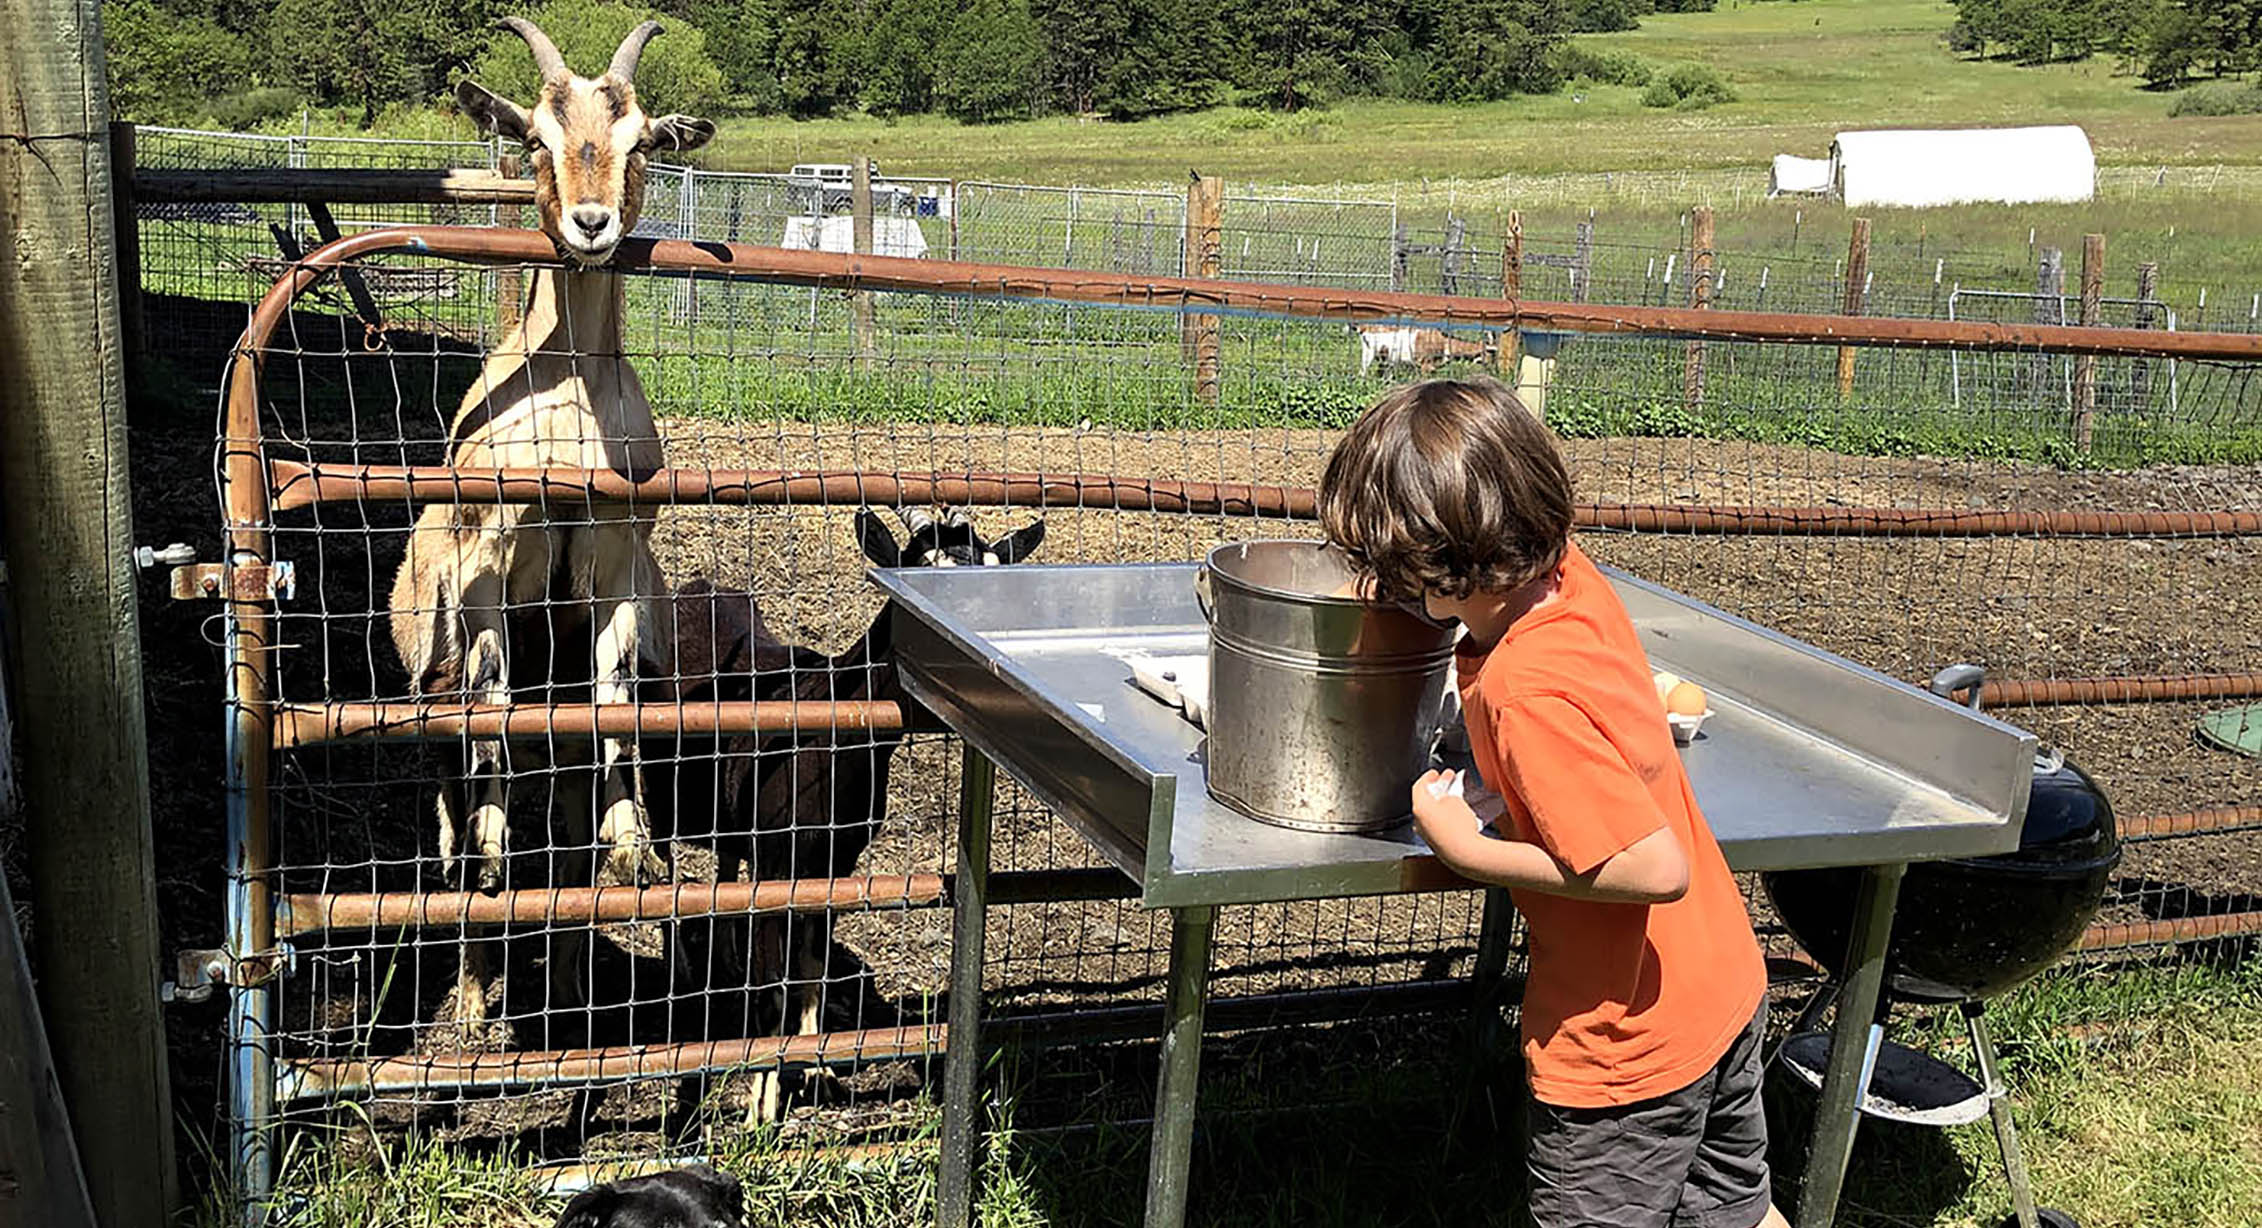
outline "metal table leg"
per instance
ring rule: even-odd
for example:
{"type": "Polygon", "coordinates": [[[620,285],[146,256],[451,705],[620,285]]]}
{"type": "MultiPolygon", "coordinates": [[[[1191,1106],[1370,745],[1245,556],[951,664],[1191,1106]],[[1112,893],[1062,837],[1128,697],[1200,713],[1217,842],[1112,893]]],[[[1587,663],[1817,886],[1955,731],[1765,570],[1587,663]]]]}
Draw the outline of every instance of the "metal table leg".
{"type": "Polygon", "coordinates": [[[1883,1030],[1876,1017],[1895,905],[1906,866],[1897,864],[1869,868],[1863,876],[1857,898],[1843,990],[1838,1000],[1827,1069],[1816,1112],[1797,1219],[1798,1228],[1829,1228],[1833,1223],[1856,1132],[1860,1105],[1866,1094],[1883,1030]]]}
{"type": "Polygon", "coordinates": [[[1185,1220],[1207,983],[1216,908],[1211,905],[1174,910],[1164,1035],[1161,1042],[1159,1074],[1145,1212],[1145,1228],[1181,1228],[1185,1220]]]}
{"type": "Polygon", "coordinates": [[[982,1124],[978,1077],[982,1066],[981,1025],[986,915],[994,794],[994,764],[970,745],[963,751],[958,849],[953,906],[953,933],[944,1080],[944,1100],[937,1219],[938,1228],[967,1228],[973,1221],[976,1151],[982,1124]]]}

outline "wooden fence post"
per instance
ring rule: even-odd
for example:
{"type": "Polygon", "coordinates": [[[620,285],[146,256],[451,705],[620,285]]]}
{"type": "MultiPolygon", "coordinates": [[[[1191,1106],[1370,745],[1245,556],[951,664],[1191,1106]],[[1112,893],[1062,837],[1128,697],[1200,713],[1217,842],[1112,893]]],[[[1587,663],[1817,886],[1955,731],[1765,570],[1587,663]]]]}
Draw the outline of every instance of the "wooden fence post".
{"type": "Polygon", "coordinates": [[[1581,304],[1589,301],[1591,290],[1591,272],[1594,231],[1594,220],[1590,219],[1577,225],[1574,253],[1575,282],[1573,300],[1581,304]]]}
{"type": "MultiPolygon", "coordinates": [[[[495,313],[498,339],[507,335],[519,325],[523,317],[525,288],[523,269],[506,265],[497,269],[495,313]]],[[[497,161],[498,175],[514,180],[520,176],[522,169],[522,155],[514,153],[500,155],[497,161]]],[[[523,225],[523,216],[518,206],[498,205],[496,211],[499,219],[506,218],[513,228],[523,225]]]]}
{"type": "MultiPolygon", "coordinates": [[[[874,214],[871,178],[872,162],[868,156],[858,154],[853,163],[852,206],[853,249],[857,255],[871,255],[874,244],[874,214]]],[[[861,290],[852,292],[854,343],[857,354],[868,361],[876,355],[876,326],[873,301],[870,293],[861,290]]]]}
{"type": "MultiPolygon", "coordinates": [[[[95,1222],[28,965],[4,878],[0,878],[0,1222],[49,1228],[95,1228],[95,1222]]],[[[0,808],[8,799],[0,794],[0,808]]]]}
{"type": "MultiPolygon", "coordinates": [[[[1846,268],[1842,307],[1843,315],[1854,316],[1865,315],[1867,272],[1871,224],[1868,218],[1854,218],[1852,226],[1846,268]]],[[[1837,386],[1839,399],[1843,400],[1851,396],[1855,366],[1855,349],[1850,346],[1840,346],[1837,353],[1837,386]]]]}
{"type": "MultiPolygon", "coordinates": [[[[2032,316],[2035,323],[2046,325],[2064,324],[2063,296],[2064,291],[2063,253],[2058,247],[2040,248],[2037,254],[2036,279],[2032,316]]],[[[2051,371],[2054,364],[2045,354],[2034,353],[2028,363],[2030,392],[2039,403],[2052,384],[2051,371]]]]}
{"type": "MultiPolygon", "coordinates": [[[[1188,277],[1215,278],[1221,274],[1223,180],[1201,177],[1197,172],[1189,183],[1186,213],[1186,257],[1188,277]]],[[[1194,372],[1196,398],[1214,404],[1219,396],[1220,362],[1219,316],[1199,314],[1182,317],[1182,349],[1194,372]]]]}
{"type": "Polygon", "coordinates": [[[135,124],[113,120],[109,127],[112,174],[112,196],[122,349],[130,357],[144,352],[145,341],[136,183],[137,141],[135,124]]]}
{"type": "Polygon", "coordinates": [[[8,648],[15,695],[37,991],[97,1221],[109,1228],[167,1223],[174,1189],[173,1120],[158,990],[161,962],[154,878],[132,524],[105,68],[96,0],[0,0],[0,29],[36,33],[0,39],[0,166],[0,215],[8,219],[9,258],[0,261],[0,371],[6,372],[8,405],[0,415],[0,554],[10,565],[8,648]]]}
{"type": "MultiPolygon", "coordinates": [[[[1511,210],[1508,215],[1502,255],[1502,298],[1520,304],[1522,293],[1523,252],[1523,220],[1520,210],[1511,210]]],[[[1513,383],[1519,371],[1520,331],[1514,325],[1497,334],[1495,359],[1497,370],[1513,383]]]]}
{"type": "MultiPolygon", "coordinates": [[[[2157,262],[2146,261],[2139,264],[2137,272],[2137,305],[2134,324],[2140,329],[2153,329],[2160,325],[2157,293],[2159,266],[2157,262]]],[[[2143,411],[2149,407],[2153,381],[2153,364],[2151,360],[2139,359],[2134,362],[2131,379],[2133,399],[2138,410],[2143,411]]]]}
{"type": "MultiPolygon", "coordinates": [[[[1690,283],[1689,302],[1692,309],[1707,310],[1712,305],[1715,262],[1713,210],[1701,205],[1692,211],[1692,249],[1689,270],[1690,283]]],[[[1684,390],[1684,407],[1693,413],[1703,409],[1706,347],[1702,340],[1687,342],[1684,390]]]]}
{"type": "MultiPolygon", "coordinates": [[[[2091,354],[2080,354],[2074,358],[2074,430],[2076,447],[2084,456],[2092,450],[2096,390],[2096,357],[2091,354]]],[[[2105,238],[2104,234],[2089,234],[2084,237],[2080,287],[2080,324],[2086,327],[2100,326],[2105,238]]]]}

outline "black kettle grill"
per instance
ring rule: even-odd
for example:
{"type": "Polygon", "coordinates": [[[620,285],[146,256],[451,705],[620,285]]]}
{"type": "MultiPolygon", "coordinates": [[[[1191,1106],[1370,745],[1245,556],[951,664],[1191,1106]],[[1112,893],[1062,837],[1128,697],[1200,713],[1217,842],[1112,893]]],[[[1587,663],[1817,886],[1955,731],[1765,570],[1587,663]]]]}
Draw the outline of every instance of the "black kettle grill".
{"type": "MultiPolygon", "coordinates": [[[[1885,992],[1880,996],[1880,1017],[1893,997],[1921,1004],[1957,1005],[1967,1022],[1979,1068],[1979,1084],[1926,1055],[1895,1045],[1882,1045],[1874,1064],[1876,1075],[1918,1090],[1908,1097],[1864,1098],[1864,1113],[1913,1124],[1946,1125],[1991,1116],[2015,1210],[2005,1226],[2074,1228],[2073,1218],[2052,1208],[2036,1209],[1984,1018],[1984,1002],[2040,974],[2075,944],[2098,910],[2122,851],[2112,807],[2093,779],[2054,748],[2038,752],[2019,848],[1996,856],[1916,863],[1907,867],[1887,951],[1885,992]]],[[[1785,927],[1830,973],[1834,982],[1810,1004],[1780,1053],[1801,1077],[1816,1085],[1827,1059],[1829,1036],[1810,1030],[1837,995],[1851,932],[1858,871],[1832,868],[1765,873],[1761,883],[1785,927]]],[[[1979,666],[1958,665],[1937,674],[1930,688],[1942,697],[1967,689],[1970,707],[1978,708],[1983,672],[1979,666]]]]}

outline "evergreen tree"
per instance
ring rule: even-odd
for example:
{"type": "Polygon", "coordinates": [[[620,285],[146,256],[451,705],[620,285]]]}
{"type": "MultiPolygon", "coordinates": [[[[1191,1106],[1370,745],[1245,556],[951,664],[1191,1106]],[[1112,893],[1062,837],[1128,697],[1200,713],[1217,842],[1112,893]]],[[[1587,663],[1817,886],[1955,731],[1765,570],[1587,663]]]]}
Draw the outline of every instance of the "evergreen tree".
{"type": "Polygon", "coordinates": [[[979,123],[1025,118],[1031,114],[1044,58],[1042,31],[1023,0],[975,0],[953,21],[936,54],[935,95],[944,112],[961,121],[979,123]]]}

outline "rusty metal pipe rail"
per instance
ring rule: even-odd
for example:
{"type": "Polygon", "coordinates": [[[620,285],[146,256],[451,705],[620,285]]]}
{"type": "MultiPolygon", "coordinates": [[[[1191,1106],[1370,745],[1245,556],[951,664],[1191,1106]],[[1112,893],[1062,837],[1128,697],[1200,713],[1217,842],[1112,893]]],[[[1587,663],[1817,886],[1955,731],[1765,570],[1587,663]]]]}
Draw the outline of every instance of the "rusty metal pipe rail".
{"type": "Polygon", "coordinates": [[[551,736],[711,736],[754,733],[941,732],[946,727],[931,718],[912,719],[917,710],[893,701],[783,701],[644,703],[475,704],[355,702],[275,705],[274,746],[285,749],[363,738],[398,740],[450,740],[464,737],[536,740],[551,736]]]}
{"type": "MultiPolygon", "coordinates": [[[[1670,339],[1974,350],[2036,350],[2138,357],[2247,361],[2262,359],[2262,335],[1756,312],[1498,299],[1141,275],[784,249],[743,244],[630,238],[622,243],[612,266],[623,271],[671,272],[845,291],[885,291],[1104,305],[1197,314],[1231,314],[1360,322],[1415,320],[1475,328],[1505,328],[1601,335],[1647,335],[1670,339]]],[[[322,276],[351,262],[382,254],[405,252],[459,260],[548,265],[556,262],[554,243],[538,231],[440,226],[390,228],[344,237],[309,253],[262,298],[243,340],[243,353],[263,350],[291,301],[322,276]]]]}
{"type": "MultiPolygon", "coordinates": [[[[2198,701],[2262,696],[2262,672],[2203,675],[2142,675],[1991,682],[1983,684],[1981,699],[1983,707],[2020,707],[2198,701]]],[[[1967,688],[1956,693],[1959,701],[1969,695],[1967,688]]]]}
{"type": "MultiPolygon", "coordinates": [[[[300,893],[281,897],[275,931],[282,938],[349,930],[398,930],[676,920],[789,913],[838,912],[948,905],[953,899],[952,879],[936,872],[838,878],[716,883],[679,883],[648,887],[549,887],[494,893],[454,892],[300,893]]],[[[1139,885],[1111,867],[995,872],[990,880],[991,903],[1002,904],[1136,899],[1139,885]]]]}
{"type": "MultiPolygon", "coordinates": [[[[938,1023],[800,1036],[596,1049],[409,1056],[374,1059],[330,1059],[283,1063],[277,1098],[288,1101],[340,1095],[402,1095],[420,1092],[581,1085],[786,1066],[845,1065],[861,1061],[933,1057],[944,1052],[948,1028],[938,1023]]],[[[1205,1011],[1205,1031],[1221,1032],[1448,1010],[1466,1006],[1474,990],[1467,981],[1453,980],[1282,992],[1216,1000],[1205,1011]]],[[[984,1042],[1034,1049],[1160,1036],[1164,1021],[1160,1004],[998,1017],[983,1022],[984,1042]]]]}
{"type": "Polygon", "coordinates": [[[2128,923],[2109,923],[2094,925],[2084,932],[2076,949],[2082,953],[2140,947],[2173,945],[2240,937],[2262,936],[2262,911],[2247,911],[2128,923]]]}
{"type": "Polygon", "coordinates": [[[2207,809],[2177,813],[2135,816],[2123,821],[2120,826],[2121,838],[2126,841],[2139,842],[2262,829],[2262,806],[2245,806],[2207,809]]]}
{"type": "MultiPolygon", "coordinates": [[[[1135,478],[1111,475],[997,472],[921,475],[897,473],[731,469],[666,469],[638,481],[609,470],[514,468],[471,470],[442,466],[366,466],[277,462],[272,465],[274,506],[279,512],[343,502],[495,503],[514,502],[597,506],[678,504],[832,506],[952,504],[1317,519],[1316,492],[1307,487],[1135,478]]],[[[2262,511],[1982,511],[1937,509],[1592,503],[1576,505],[1574,522],[1586,529],[1665,533],[1890,537],[2218,537],[2262,534],[2262,511]]]]}

